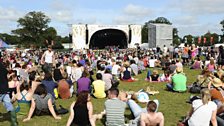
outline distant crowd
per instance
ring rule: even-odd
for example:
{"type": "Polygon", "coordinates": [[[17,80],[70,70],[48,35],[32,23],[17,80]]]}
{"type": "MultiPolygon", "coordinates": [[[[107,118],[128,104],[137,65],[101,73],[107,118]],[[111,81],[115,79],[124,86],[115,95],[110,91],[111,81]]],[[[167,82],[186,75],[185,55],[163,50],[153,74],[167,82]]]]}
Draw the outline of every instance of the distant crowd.
{"type": "Polygon", "coordinates": [[[61,119],[60,115],[71,112],[67,122],[67,126],[95,126],[96,120],[100,120],[105,117],[105,125],[110,126],[121,126],[125,125],[134,126],[164,126],[164,116],[162,112],[158,112],[159,103],[159,99],[150,100],[149,97],[153,90],[141,90],[137,92],[119,91],[119,86],[121,82],[135,82],[140,80],[136,76],[144,73],[146,83],[159,82],[166,82],[166,90],[177,93],[184,93],[188,91],[192,93],[201,93],[201,97],[191,97],[190,100],[192,107],[183,123],[188,123],[189,126],[208,126],[211,124],[214,126],[224,126],[224,61],[224,51],[222,45],[218,48],[210,47],[198,47],[193,44],[188,46],[186,43],[184,48],[175,47],[172,45],[147,49],[141,49],[139,46],[135,49],[124,49],[120,50],[116,47],[108,47],[104,50],[98,50],[84,49],[66,52],[55,52],[50,45],[46,50],[18,51],[8,52],[3,50],[0,55],[0,100],[9,113],[11,118],[11,125],[18,126],[17,118],[23,118],[23,122],[27,122],[34,116],[47,115],[51,115],[56,119],[61,119]],[[187,77],[184,73],[184,69],[201,70],[201,74],[199,74],[192,85],[187,84],[187,77]],[[91,98],[97,99],[106,98],[104,110],[98,114],[93,112],[95,106],[91,103],[91,98]],[[57,106],[59,101],[56,99],[68,99],[76,97],[69,110],[61,106],[57,106]],[[129,122],[125,122],[125,115],[126,105],[132,113],[133,117],[129,122]],[[139,103],[148,103],[144,108],[140,107],[139,103]],[[12,107],[15,102],[19,103],[16,107],[12,107]]]}

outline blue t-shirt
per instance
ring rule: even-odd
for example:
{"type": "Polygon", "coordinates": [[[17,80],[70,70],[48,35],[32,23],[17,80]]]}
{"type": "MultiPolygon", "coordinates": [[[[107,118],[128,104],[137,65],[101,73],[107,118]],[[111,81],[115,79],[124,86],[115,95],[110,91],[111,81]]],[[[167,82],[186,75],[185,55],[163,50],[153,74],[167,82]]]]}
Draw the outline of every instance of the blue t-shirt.
{"type": "Polygon", "coordinates": [[[48,93],[50,93],[55,99],[54,89],[55,87],[56,89],[57,85],[52,79],[51,81],[43,80],[42,82],[43,86],[44,84],[48,93]]]}

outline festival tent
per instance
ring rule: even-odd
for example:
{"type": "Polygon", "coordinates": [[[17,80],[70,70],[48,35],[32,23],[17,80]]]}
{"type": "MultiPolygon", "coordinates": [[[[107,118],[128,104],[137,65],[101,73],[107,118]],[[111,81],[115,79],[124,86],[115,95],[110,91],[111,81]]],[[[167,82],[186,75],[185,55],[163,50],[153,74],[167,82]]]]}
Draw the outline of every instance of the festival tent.
{"type": "Polygon", "coordinates": [[[9,45],[1,39],[0,40],[0,48],[9,48],[9,45]]]}

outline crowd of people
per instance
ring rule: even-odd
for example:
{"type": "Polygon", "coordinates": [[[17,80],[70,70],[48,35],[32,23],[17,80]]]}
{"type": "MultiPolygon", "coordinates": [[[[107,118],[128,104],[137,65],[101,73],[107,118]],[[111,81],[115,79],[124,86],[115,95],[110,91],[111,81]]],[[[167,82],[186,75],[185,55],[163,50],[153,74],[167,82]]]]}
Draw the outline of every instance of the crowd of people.
{"type": "Polygon", "coordinates": [[[184,74],[183,67],[191,69],[197,69],[202,71],[195,81],[200,84],[201,94],[201,98],[192,101],[192,107],[189,113],[187,122],[191,126],[209,126],[210,123],[215,126],[224,126],[224,108],[223,104],[224,100],[224,51],[222,45],[218,48],[208,47],[209,48],[196,47],[194,44],[190,45],[185,44],[185,48],[179,48],[172,45],[150,49],[126,49],[120,50],[116,48],[107,50],[95,50],[85,49],[67,52],[57,52],[53,51],[51,46],[48,46],[47,51],[37,50],[27,52],[19,51],[10,52],[4,51],[1,52],[0,71],[0,99],[4,104],[5,108],[10,112],[11,122],[12,126],[18,126],[17,117],[22,117],[24,122],[29,121],[33,115],[51,115],[56,119],[61,120],[60,114],[66,113],[59,110],[56,106],[57,99],[69,99],[76,96],[76,100],[71,104],[70,111],[70,115],[67,122],[67,126],[95,126],[96,119],[101,119],[104,115],[106,119],[105,125],[110,126],[134,125],[149,126],[155,126],[157,125],[164,126],[164,116],[162,112],[158,112],[159,100],[149,100],[149,95],[147,91],[141,91],[131,94],[123,91],[119,91],[119,84],[121,81],[130,82],[138,81],[136,76],[140,74],[147,73],[145,79],[148,83],[155,82],[166,82],[166,90],[174,92],[183,93],[193,86],[188,87],[187,80],[187,76],[184,74]],[[93,114],[94,107],[91,101],[91,97],[96,99],[107,98],[105,102],[105,109],[99,114],[93,114]],[[130,122],[125,123],[125,114],[126,106],[128,106],[134,117],[130,122]],[[138,102],[148,103],[145,108],[141,108],[138,104],[138,102]],[[14,102],[18,102],[18,106],[14,108],[13,105],[14,102]],[[161,73],[158,71],[164,71],[161,73]]]}

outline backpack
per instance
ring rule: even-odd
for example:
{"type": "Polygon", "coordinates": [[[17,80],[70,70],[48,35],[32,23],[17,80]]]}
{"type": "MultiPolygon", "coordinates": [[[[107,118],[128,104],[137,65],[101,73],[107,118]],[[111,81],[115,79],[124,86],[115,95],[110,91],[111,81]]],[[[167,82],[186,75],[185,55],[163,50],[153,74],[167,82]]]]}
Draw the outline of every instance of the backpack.
{"type": "Polygon", "coordinates": [[[129,72],[127,67],[126,69],[123,74],[124,74],[123,79],[126,80],[130,79],[131,77],[131,75],[130,70],[129,72]]]}

